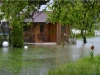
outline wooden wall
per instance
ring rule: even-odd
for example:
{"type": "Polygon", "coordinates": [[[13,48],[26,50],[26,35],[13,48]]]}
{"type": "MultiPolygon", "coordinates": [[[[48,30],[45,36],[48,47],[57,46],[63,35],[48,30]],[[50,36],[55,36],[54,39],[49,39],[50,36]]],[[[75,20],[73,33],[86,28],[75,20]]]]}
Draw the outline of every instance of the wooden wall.
{"type": "Polygon", "coordinates": [[[35,38],[36,42],[57,42],[56,41],[56,25],[52,25],[51,23],[47,24],[44,24],[44,32],[43,32],[46,36],[45,40],[43,41],[43,40],[38,38],[37,35],[38,34],[40,33],[39,29],[40,31],[40,25],[37,25],[36,28],[37,29],[36,32],[36,40],[35,38]]]}
{"type": "Polygon", "coordinates": [[[56,40],[57,38],[56,42],[58,43],[61,43],[61,24],[57,23],[56,26],[57,24],[57,35],[56,40]]]}
{"type": "Polygon", "coordinates": [[[36,38],[35,34],[36,36],[36,25],[32,24],[34,25],[30,25],[28,30],[29,34],[29,42],[35,42],[36,38]]]}
{"type": "Polygon", "coordinates": [[[40,25],[42,24],[38,24],[35,29],[36,29],[35,33],[36,31],[36,35],[34,36],[36,36],[35,40],[37,41],[35,42],[48,42],[49,35],[48,37],[49,32],[48,29],[49,29],[48,25],[44,24],[43,23],[44,27],[44,30],[43,35],[45,35],[45,37],[43,38],[38,38],[38,36],[41,32],[40,31],[40,25]],[[44,40],[43,41],[43,39],[44,39],[44,40]]]}
{"type": "MultiPolygon", "coordinates": [[[[62,42],[63,40],[63,38],[61,36],[63,32],[61,31],[61,27],[62,25],[58,23],[57,24],[57,41],[56,41],[58,44],[62,42]]],[[[65,42],[69,43],[69,39],[70,31],[70,26],[66,25],[65,28],[65,33],[63,34],[66,34],[64,40],[65,42]]]]}
{"type": "Polygon", "coordinates": [[[57,40],[56,41],[57,33],[57,25],[52,25],[50,22],[49,27],[49,36],[50,42],[56,42],[57,40]]]}
{"type": "Polygon", "coordinates": [[[68,26],[70,25],[66,26],[66,42],[70,43],[69,42],[69,40],[70,36],[69,38],[70,32],[70,26],[68,26]]]}
{"type": "MultiPolygon", "coordinates": [[[[61,43],[61,24],[57,24],[57,23],[53,25],[54,24],[48,23],[50,24],[45,24],[45,23],[41,25],[44,25],[44,32],[42,33],[44,33],[46,37],[45,36],[45,40],[38,38],[38,34],[40,34],[40,25],[42,24],[37,23],[39,24],[34,24],[30,26],[29,26],[28,30],[29,29],[28,31],[29,35],[29,42],[34,42],[32,43],[39,42],[39,43],[46,42],[54,42],[61,43]]],[[[66,39],[68,39],[69,37],[70,31],[70,27],[68,26],[66,26],[66,39]]],[[[66,40],[66,41],[67,41],[68,40],[66,40]]]]}

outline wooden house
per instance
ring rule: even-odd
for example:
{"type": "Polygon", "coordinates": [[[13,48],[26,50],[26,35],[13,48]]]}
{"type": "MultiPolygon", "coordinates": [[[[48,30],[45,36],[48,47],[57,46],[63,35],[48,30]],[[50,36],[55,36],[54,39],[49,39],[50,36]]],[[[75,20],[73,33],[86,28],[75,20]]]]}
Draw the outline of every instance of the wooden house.
{"type": "Polygon", "coordinates": [[[62,26],[61,24],[57,23],[53,24],[49,22],[46,21],[47,17],[46,13],[42,11],[38,11],[40,12],[36,12],[33,17],[34,19],[34,21],[31,20],[33,19],[25,19],[26,24],[27,22],[31,22],[31,25],[29,26],[25,26],[24,29],[24,42],[37,43],[53,42],[57,43],[61,43],[62,41],[62,34],[64,34],[65,38],[64,40],[67,42],[68,42],[69,34],[69,30],[70,32],[69,28],[70,30],[69,26],[62,26]]]}

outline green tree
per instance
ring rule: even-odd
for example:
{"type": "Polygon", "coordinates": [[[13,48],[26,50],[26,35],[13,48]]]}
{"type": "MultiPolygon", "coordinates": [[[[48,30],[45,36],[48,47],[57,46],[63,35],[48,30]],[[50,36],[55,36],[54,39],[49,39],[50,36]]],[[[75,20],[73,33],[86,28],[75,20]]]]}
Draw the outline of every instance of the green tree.
{"type": "Polygon", "coordinates": [[[86,34],[85,36],[86,32],[86,31],[90,32],[94,30],[93,27],[94,29],[94,23],[99,21],[98,17],[99,18],[100,17],[99,12],[100,14],[100,9],[98,9],[100,6],[99,2],[94,0],[89,1],[83,0],[84,1],[80,1],[80,5],[82,6],[77,7],[80,9],[76,10],[77,9],[75,6],[75,11],[77,11],[75,15],[77,16],[77,19],[75,27],[76,27],[81,30],[81,34],[83,38],[83,42],[86,43],[87,42],[86,39],[86,34]]]}
{"type": "Polygon", "coordinates": [[[58,1],[54,1],[54,4],[51,6],[49,6],[50,10],[51,8],[53,12],[53,14],[50,14],[46,13],[50,16],[49,17],[48,19],[52,22],[54,23],[57,22],[61,23],[63,25],[71,25],[69,26],[74,27],[80,30],[81,30],[81,34],[83,38],[83,41],[84,43],[88,42],[86,40],[86,31],[91,31],[92,28],[93,30],[94,25],[92,25],[96,22],[99,22],[100,20],[99,16],[100,17],[99,13],[100,15],[100,8],[99,10],[100,5],[99,1],[95,0],[97,1],[93,0],[89,1],[90,0],[69,0],[63,1],[65,0],[60,0],[58,1]]]}
{"type": "MultiPolygon", "coordinates": [[[[4,13],[1,17],[1,18],[5,17],[9,23],[12,28],[12,34],[11,35],[12,39],[11,39],[13,47],[23,47],[23,35],[22,37],[23,33],[23,30],[22,32],[24,24],[23,23],[25,19],[25,18],[30,19],[30,17],[33,21],[34,20],[33,16],[36,11],[40,8],[40,5],[44,4],[48,1],[50,0],[45,1],[45,0],[42,1],[38,0],[37,1],[35,0],[34,1],[30,0],[16,0],[18,1],[12,0],[3,0],[2,2],[2,6],[0,7],[2,12],[4,13]],[[19,33],[20,34],[17,33],[18,31],[19,33]],[[16,29],[17,28],[19,29],[16,29]]],[[[30,25],[30,23],[27,24],[30,25]]]]}

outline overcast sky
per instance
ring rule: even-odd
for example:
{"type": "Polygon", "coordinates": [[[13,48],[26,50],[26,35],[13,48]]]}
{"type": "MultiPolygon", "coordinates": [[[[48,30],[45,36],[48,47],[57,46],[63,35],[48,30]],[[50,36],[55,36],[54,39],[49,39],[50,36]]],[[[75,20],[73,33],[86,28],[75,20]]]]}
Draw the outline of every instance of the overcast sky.
{"type": "MultiPolygon", "coordinates": [[[[43,5],[41,6],[39,11],[41,11],[47,7],[46,5],[43,5]]],[[[52,1],[54,0],[50,0],[49,4],[50,3],[54,2],[52,1]]],[[[49,9],[46,10],[51,11],[49,9]]]]}

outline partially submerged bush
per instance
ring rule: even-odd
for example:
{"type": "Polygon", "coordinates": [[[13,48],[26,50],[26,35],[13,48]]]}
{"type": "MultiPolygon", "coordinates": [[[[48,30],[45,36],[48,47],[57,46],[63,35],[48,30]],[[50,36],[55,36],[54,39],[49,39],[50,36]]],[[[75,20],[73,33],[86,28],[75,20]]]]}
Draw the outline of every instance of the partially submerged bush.
{"type": "Polygon", "coordinates": [[[20,47],[18,48],[23,47],[23,29],[22,28],[17,26],[13,26],[11,37],[12,41],[11,39],[12,43],[12,46],[15,47],[20,47]]]}

